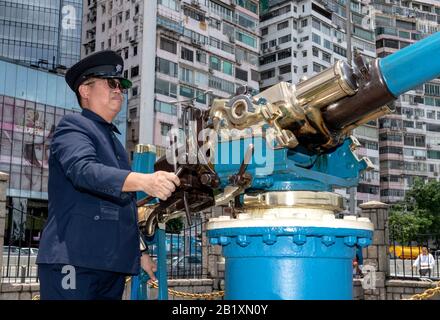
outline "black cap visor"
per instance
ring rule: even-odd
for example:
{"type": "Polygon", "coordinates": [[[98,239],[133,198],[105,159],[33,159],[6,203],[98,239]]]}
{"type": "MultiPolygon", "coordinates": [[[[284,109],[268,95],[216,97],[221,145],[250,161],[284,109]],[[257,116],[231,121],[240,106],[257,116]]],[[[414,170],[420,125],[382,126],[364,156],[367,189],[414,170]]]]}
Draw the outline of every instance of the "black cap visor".
{"type": "Polygon", "coordinates": [[[127,89],[132,87],[132,82],[122,76],[121,72],[115,71],[115,67],[113,65],[109,66],[101,66],[87,70],[85,73],[80,76],[76,82],[75,87],[76,89],[86,80],[90,78],[104,78],[102,79],[112,78],[120,80],[121,86],[122,84],[123,89],[127,89]]]}

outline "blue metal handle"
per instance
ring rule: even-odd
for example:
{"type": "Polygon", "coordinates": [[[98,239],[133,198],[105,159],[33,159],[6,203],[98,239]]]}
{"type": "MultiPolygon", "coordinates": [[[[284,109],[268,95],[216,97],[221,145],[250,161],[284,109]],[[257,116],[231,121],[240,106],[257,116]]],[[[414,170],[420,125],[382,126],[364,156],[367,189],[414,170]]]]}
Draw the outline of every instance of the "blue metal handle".
{"type": "Polygon", "coordinates": [[[382,75],[391,93],[396,97],[405,92],[439,76],[440,76],[440,32],[437,33],[392,54],[380,60],[379,63],[382,75]]]}

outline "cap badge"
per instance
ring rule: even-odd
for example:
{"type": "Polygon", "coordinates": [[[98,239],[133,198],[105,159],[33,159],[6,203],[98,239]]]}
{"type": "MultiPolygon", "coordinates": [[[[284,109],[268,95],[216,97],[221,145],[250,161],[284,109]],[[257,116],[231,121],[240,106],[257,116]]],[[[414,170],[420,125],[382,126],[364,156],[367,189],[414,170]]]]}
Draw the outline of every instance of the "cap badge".
{"type": "Polygon", "coordinates": [[[118,64],[117,66],[116,64],[116,72],[120,73],[122,70],[122,65],[118,64]]]}

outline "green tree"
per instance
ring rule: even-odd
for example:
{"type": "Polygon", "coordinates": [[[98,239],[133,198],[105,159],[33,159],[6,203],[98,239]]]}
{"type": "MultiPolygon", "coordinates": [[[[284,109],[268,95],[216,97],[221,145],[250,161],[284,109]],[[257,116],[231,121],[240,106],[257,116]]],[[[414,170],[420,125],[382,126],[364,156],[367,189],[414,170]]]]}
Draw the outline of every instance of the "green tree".
{"type": "Polygon", "coordinates": [[[393,206],[390,211],[390,230],[395,239],[400,242],[404,243],[415,239],[416,235],[421,234],[427,234],[438,233],[440,230],[440,182],[436,181],[431,181],[425,184],[422,179],[416,179],[412,188],[406,194],[404,201],[393,206]]]}

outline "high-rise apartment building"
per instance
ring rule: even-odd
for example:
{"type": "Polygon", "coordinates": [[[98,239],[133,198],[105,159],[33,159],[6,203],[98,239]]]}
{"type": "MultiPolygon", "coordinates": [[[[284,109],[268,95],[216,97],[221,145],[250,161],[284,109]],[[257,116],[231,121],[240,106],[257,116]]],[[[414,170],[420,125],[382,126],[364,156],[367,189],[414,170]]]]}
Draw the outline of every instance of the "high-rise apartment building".
{"type": "Polygon", "coordinates": [[[79,60],[80,56],[82,5],[82,0],[5,0],[0,2],[0,56],[29,64],[37,65],[49,69],[55,69],[60,66],[68,68],[79,60]]]}
{"type": "MultiPolygon", "coordinates": [[[[419,177],[426,181],[433,179],[438,179],[440,167],[440,79],[436,79],[423,85],[400,96],[395,103],[396,112],[380,119],[379,124],[380,180],[381,200],[389,204],[404,199],[405,191],[412,187],[415,178],[419,177]]],[[[373,1],[375,18],[377,55],[383,57],[409,45],[439,30],[440,14],[440,2],[431,0],[421,1],[373,1]]]]}
{"type": "MultiPolygon", "coordinates": [[[[277,0],[264,3],[265,12],[261,16],[260,20],[261,42],[260,61],[261,91],[270,86],[280,81],[287,81],[295,84],[305,77],[309,77],[331,66],[338,60],[347,60],[347,43],[346,12],[345,1],[339,0],[322,0],[288,1],[277,0]]],[[[359,204],[365,201],[379,200],[379,154],[377,121],[372,121],[366,125],[359,127],[354,132],[362,146],[357,151],[358,156],[368,156],[375,166],[374,170],[363,173],[360,183],[355,193],[353,203],[359,204]]],[[[352,52],[356,51],[368,58],[376,58],[373,25],[370,7],[362,2],[351,1],[351,40],[352,52]]]]}
{"type": "Polygon", "coordinates": [[[111,49],[119,52],[124,59],[125,74],[134,84],[128,95],[128,114],[127,149],[133,151],[136,144],[141,143],[155,144],[158,148],[158,153],[162,154],[167,144],[166,136],[171,127],[179,125],[180,107],[179,101],[186,101],[201,109],[206,109],[215,97],[228,97],[234,94],[238,87],[247,84],[251,89],[258,90],[258,55],[260,43],[258,33],[259,8],[258,1],[244,0],[229,0],[225,1],[213,0],[157,0],[152,1],[132,0],[112,0],[96,1],[84,2],[84,19],[82,55],[87,55],[99,50],[111,49]]]}

